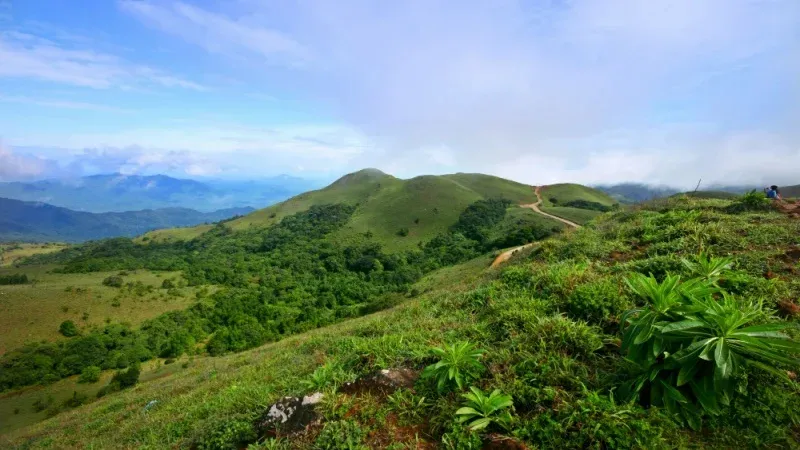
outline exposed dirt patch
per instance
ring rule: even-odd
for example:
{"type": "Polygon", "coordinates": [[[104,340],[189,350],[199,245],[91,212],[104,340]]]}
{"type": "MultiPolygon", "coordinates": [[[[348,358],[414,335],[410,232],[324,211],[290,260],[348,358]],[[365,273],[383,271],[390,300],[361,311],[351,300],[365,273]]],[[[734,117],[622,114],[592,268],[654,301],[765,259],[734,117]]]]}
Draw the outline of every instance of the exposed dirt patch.
{"type": "Polygon", "coordinates": [[[418,424],[413,426],[400,426],[397,419],[396,415],[390,413],[386,418],[386,426],[383,427],[370,433],[367,440],[369,448],[385,448],[394,443],[401,443],[406,444],[406,448],[412,448],[421,450],[426,449],[437,449],[437,444],[426,439],[427,433],[423,426],[418,424]]]}
{"type": "Polygon", "coordinates": [[[783,257],[784,261],[792,263],[797,263],[800,259],[800,248],[794,248],[789,250],[788,250],[784,253],[783,257]]]}
{"type": "Polygon", "coordinates": [[[524,443],[514,438],[497,434],[492,434],[487,437],[482,449],[501,450],[529,450],[530,448],[524,443]]]}
{"type": "Polygon", "coordinates": [[[400,388],[412,388],[419,376],[419,372],[408,368],[400,368],[398,369],[385,369],[367,376],[360,378],[354,382],[343,385],[339,390],[340,392],[351,395],[366,393],[382,395],[387,395],[400,388]]]}
{"type": "Polygon", "coordinates": [[[778,307],[781,314],[787,317],[800,317],[800,306],[793,300],[789,299],[785,299],[778,302],[778,307]]]}

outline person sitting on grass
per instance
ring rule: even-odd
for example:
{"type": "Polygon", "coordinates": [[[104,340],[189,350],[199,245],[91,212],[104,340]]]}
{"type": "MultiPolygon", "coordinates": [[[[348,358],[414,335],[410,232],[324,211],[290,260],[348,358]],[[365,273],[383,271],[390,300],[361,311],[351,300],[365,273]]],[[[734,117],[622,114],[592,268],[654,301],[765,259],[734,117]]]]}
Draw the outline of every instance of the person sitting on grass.
{"type": "Polygon", "coordinates": [[[768,188],[765,188],[765,193],[767,197],[767,198],[780,201],[781,200],[781,196],[777,185],[773,185],[768,188]]]}

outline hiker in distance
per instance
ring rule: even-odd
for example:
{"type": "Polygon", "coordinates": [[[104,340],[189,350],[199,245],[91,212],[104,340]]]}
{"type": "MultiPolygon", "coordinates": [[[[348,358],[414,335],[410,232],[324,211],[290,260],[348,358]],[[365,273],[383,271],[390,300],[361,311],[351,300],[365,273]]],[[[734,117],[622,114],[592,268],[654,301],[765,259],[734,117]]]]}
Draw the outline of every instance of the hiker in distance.
{"type": "Polygon", "coordinates": [[[764,188],[764,191],[767,197],[767,198],[779,201],[783,200],[779,191],[778,186],[774,185],[771,186],[767,188],[764,188]]]}

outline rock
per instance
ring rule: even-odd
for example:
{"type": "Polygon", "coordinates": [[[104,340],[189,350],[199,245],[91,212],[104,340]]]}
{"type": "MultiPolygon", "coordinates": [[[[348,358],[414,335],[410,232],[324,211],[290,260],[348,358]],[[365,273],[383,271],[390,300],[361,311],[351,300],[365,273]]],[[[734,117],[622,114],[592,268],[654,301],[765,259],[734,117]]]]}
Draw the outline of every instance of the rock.
{"type": "Polygon", "coordinates": [[[324,394],[318,392],[302,398],[294,397],[284,397],[269,407],[266,412],[257,423],[257,428],[262,434],[273,435],[278,431],[290,434],[304,430],[306,426],[316,419],[317,415],[315,411],[315,406],[324,398],[324,394]]]}
{"type": "Polygon", "coordinates": [[[363,392],[371,392],[386,395],[401,388],[412,388],[419,376],[418,372],[407,368],[401,368],[397,369],[384,369],[372,374],[360,378],[354,382],[344,384],[339,391],[349,394],[353,394],[363,392]]]}
{"type": "Polygon", "coordinates": [[[151,400],[145,405],[144,410],[144,411],[148,411],[149,410],[158,404],[158,400],[151,400]]]}

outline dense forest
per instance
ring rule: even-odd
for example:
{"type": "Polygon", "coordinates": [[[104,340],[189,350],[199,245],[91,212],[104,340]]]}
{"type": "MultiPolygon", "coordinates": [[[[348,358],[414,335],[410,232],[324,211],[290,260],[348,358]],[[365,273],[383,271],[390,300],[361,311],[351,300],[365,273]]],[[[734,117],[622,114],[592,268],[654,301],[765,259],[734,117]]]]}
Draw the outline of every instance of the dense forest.
{"type": "MultiPolygon", "coordinates": [[[[393,305],[390,294],[409,294],[410,285],[432,270],[465,261],[492,249],[519,244],[550,235],[554,230],[530,226],[500,240],[491,240],[489,230],[503,220],[510,203],[504,200],[480,200],[469,206],[450,229],[414,251],[388,254],[367,233],[355,242],[337,243],[325,237],[343,226],[354,212],[354,207],[340,204],[317,206],[285,218],[271,228],[233,231],[222,224],[192,241],[141,245],[125,238],[109,239],[70,248],[61,252],[33,257],[27,263],[58,263],[60,272],[69,273],[140,269],[182,271],[188,284],[194,286],[213,284],[225,288],[207,297],[200,291],[197,304],[186,310],[168,313],[146,322],[136,330],[120,325],[110,325],[58,343],[32,344],[4,355],[0,361],[0,390],[55,380],[82,372],[88,368],[123,368],[155,357],[174,358],[188,352],[205,351],[212,355],[243,350],[296,333],[376,311],[393,305]],[[198,350],[197,343],[204,343],[204,349],[198,350]]],[[[109,285],[123,285],[122,276],[114,276],[109,285]]]]}

